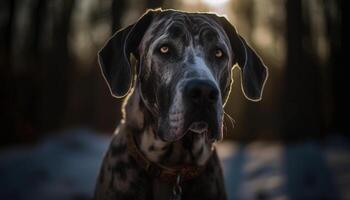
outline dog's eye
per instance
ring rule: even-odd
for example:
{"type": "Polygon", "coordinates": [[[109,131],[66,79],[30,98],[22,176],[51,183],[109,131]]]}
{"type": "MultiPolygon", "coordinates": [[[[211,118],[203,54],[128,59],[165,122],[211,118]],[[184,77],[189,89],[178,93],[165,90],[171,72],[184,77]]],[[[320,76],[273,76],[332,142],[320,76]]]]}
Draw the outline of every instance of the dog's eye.
{"type": "Polygon", "coordinates": [[[223,53],[221,49],[216,49],[215,52],[215,57],[218,58],[222,58],[223,57],[223,53]]]}
{"type": "Polygon", "coordinates": [[[162,54],[167,54],[169,51],[169,47],[167,46],[161,46],[159,50],[162,54]]]}

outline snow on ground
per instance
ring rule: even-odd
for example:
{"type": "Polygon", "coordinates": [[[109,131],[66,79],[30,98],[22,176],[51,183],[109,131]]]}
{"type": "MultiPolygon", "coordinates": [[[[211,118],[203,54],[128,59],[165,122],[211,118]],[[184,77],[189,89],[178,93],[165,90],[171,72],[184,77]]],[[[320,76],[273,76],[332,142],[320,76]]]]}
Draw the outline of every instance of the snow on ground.
{"type": "Polygon", "coordinates": [[[96,178],[103,155],[107,148],[109,139],[107,137],[99,135],[91,131],[82,129],[84,130],[74,130],[65,132],[57,136],[51,137],[43,141],[35,147],[18,147],[7,150],[0,153],[0,200],[20,200],[24,199],[29,200],[42,200],[89,199],[92,194],[96,178]]]}
{"type": "Polygon", "coordinates": [[[334,136],[331,138],[327,138],[323,142],[309,141],[301,143],[285,145],[277,142],[271,143],[258,141],[246,145],[235,143],[223,143],[219,146],[218,151],[223,164],[226,187],[229,199],[250,200],[256,199],[259,200],[269,199],[280,200],[290,199],[305,200],[350,200],[350,142],[349,138],[334,136]]]}
{"type": "MultiPolygon", "coordinates": [[[[256,200],[272,199],[276,200],[297,199],[311,200],[315,199],[350,199],[350,153],[350,143],[348,139],[342,138],[332,138],[323,144],[316,142],[306,142],[287,146],[280,143],[255,142],[250,144],[242,144],[226,142],[218,144],[218,152],[222,162],[227,191],[229,199],[256,200]]],[[[0,154],[0,200],[57,200],[77,200],[90,199],[94,190],[95,182],[104,153],[107,149],[110,138],[86,129],[79,129],[66,131],[43,140],[35,146],[19,146],[4,150],[0,154]]]]}

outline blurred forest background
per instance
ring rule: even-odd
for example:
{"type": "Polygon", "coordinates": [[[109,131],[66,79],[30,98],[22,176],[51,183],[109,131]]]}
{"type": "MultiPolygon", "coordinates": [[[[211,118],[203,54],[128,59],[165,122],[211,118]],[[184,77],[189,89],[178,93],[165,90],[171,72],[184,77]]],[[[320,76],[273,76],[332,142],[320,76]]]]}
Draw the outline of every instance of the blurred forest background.
{"type": "Polygon", "coordinates": [[[342,0],[107,0],[0,0],[0,199],[24,199],[28,200],[53,199],[90,199],[92,194],[102,157],[107,148],[110,136],[119,122],[122,99],[116,99],[111,96],[98,66],[96,53],[113,32],[135,21],[149,8],[170,8],[191,11],[211,11],[226,16],[244,38],[255,48],[269,68],[269,78],[266,84],[262,101],[257,103],[246,100],[241,91],[239,70],[234,71],[234,82],[230,98],[224,110],[235,120],[233,128],[229,119],[225,119],[226,132],[224,141],[216,146],[223,166],[227,192],[230,199],[262,200],[267,199],[328,200],[350,199],[350,149],[347,93],[349,84],[345,81],[346,65],[343,59],[344,27],[343,23],[345,6],[342,0]]]}
{"type": "Polygon", "coordinates": [[[341,0],[230,0],[80,0],[1,0],[0,5],[0,46],[1,146],[19,143],[32,143],[47,133],[74,127],[87,127],[103,132],[111,133],[115,128],[120,118],[120,106],[122,100],[112,98],[102,77],[96,60],[96,53],[110,35],[120,28],[132,23],[148,8],[171,8],[192,11],[213,11],[227,16],[243,37],[247,39],[262,57],[269,68],[270,75],[264,91],[263,100],[258,103],[250,102],[242,95],[238,70],[234,73],[235,81],[230,99],[225,109],[236,121],[234,129],[226,120],[227,133],[224,138],[244,142],[248,142],[257,139],[269,140],[298,141],[312,138],[321,139],[331,134],[339,134],[348,135],[350,126],[346,126],[346,111],[349,106],[345,101],[345,67],[342,61],[343,26],[342,21],[344,7],[341,0]]]}

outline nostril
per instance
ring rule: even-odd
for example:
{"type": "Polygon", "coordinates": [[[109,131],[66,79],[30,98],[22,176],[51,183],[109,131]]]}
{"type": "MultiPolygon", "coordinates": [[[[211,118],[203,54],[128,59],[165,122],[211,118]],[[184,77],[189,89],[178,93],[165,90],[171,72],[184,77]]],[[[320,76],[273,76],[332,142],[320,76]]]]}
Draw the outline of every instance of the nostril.
{"type": "Polygon", "coordinates": [[[211,92],[209,94],[208,99],[213,102],[217,100],[218,98],[218,91],[215,89],[211,90],[211,92]]]}
{"type": "Polygon", "coordinates": [[[196,87],[194,89],[193,87],[189,94],[190,98],[193,100],[197,100],[201,98],[202,94],[202,92],[200,88],[196,87]]]}
{"type": "Polygon", "coordinates": [[[215,85],[212,83],[208,81],[202,80],[193,80],[188,83],[185,88],[185,94],[188,100],[193,103],[214,103],[217,101],[219,92],[215,85]]]}

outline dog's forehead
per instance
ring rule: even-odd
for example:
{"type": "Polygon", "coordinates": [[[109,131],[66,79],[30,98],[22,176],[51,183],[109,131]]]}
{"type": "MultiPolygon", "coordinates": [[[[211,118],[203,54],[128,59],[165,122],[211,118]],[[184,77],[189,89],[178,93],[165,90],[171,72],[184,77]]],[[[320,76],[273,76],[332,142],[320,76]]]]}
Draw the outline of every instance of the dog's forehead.
{"type": "Polygon", "coordinates": [[[214,19],[215,14],[201,13],[191,13],[177,12],[173,12],[171,13],[165,13],[160,14],[155,18],[155,22],[158,22],[160,26],[161,25],[166,28],[172,26],[176,24],[189,31],[193,34],[197,34],[199,30],[200,27],[206,27],[214,29],[217,29],[221,27],[218,24],[214,19]]]}
{"type": "Polygon", "coordinates": [[[210,33],[211,35],[221,39],[226,40],[227,38],[225,33],[222,27],[215,18],[219,17],[214,14],[206,13],[191,13],[175,11],[167,11],[160,13],[154,18],[145,35],[144,40],[153,40],[154,38],[158,38],[166,34],[170,33],[176,35],[176,33],[190,35],[191,37],[195,37],[202,33],[203,29],[210,33]]]}

